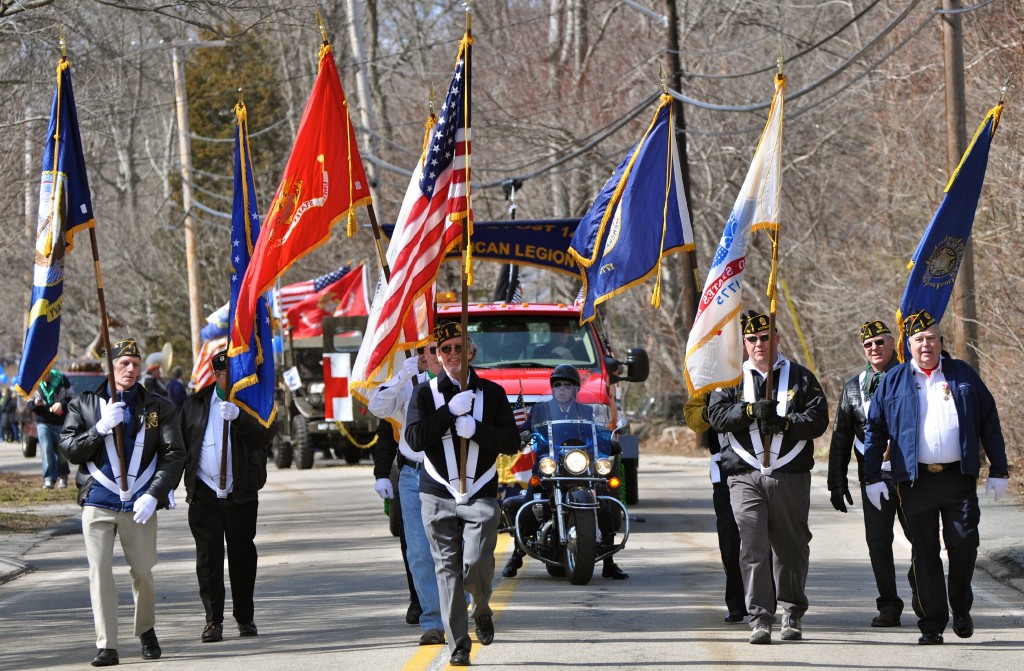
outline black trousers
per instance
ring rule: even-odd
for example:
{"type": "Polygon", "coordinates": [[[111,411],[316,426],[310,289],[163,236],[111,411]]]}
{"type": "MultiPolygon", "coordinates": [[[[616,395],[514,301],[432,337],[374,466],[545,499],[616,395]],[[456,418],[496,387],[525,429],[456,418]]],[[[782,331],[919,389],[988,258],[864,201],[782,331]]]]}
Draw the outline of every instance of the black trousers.
{"type": "Polygon", "coordinates": [[[200,596],[205,610],[207,622],[223,623],[225,600],[224,571],[225,550],[226,546],[233,607],[233,617],[240,623],[252,622],[254,615],[254,603],[253,598],[257,565],[257,551],[254,543],[258,506],[258,499],[239,505],[230,493],[226,499],[218,499],[214,490],[198,478],[188,513],[189,525],[196,543],[197,556],[196,567],[200,596]]]}
{"type": "Polygon", "coordinates": [[[744,586],[739,564],[740,536],[733,514],[727,482],[713,483],[713,503],[716,516],[717,534],[722,563],[726,578],[725,601],[730,614],[746,614],[744,586]]]}
{"type": "MultiPolygon", "coordinates": [[[[881,500],[882,507],[881,511],[871,504],[863,505],[866,541],[871,565],[879,595],[875,601],[879,612],[884,608],[891,608],[902,614],[905,602],[899,597],[896,580],[893,549],[895,520],[899,520],[900,526],[905,536],[910,539],[903,513],[898,504],[892,485],[890,485],[890,498],[881,500]]],[[[912,593],[912,598],[916,598],[913,558],[912,554],[908,578],[912,593]]],[[[862,502],[867,502],[866,485],[861,483],[862,502]]],[[[920,604],[915,604],[914,612],[920,612],[920,604]]]]}
{"type": "Polygon", "coordinates": [[[974,477],[963,475],[957,467],[934,475],[919,465],[920,478],[914,483],[906,482],[897,484],[897,492],[913,547],[913,559],[918,595],[923,613],[917,624],[923,633],[942,633],[949,621],[949,608],[956,617],[969,614],[973,601],[972,581],[979,544],[979,530],[980,512],[976,490],[977,482],[974,477]],[[940,519],[942,526],[942,539],[946,549],[949,564],[948,587],[940,554],[940,519]]]}

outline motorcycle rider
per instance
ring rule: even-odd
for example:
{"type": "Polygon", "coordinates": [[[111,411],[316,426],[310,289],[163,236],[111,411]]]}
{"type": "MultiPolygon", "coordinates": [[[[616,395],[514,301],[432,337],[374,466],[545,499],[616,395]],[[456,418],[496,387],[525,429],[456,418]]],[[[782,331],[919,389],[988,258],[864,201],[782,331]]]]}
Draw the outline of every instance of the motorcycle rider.
{"type": "MultiPolygon", "coordinates": [[[[556,420],[577,420],[594,421],[594,412],[591,406],[577,402],[576,397],[581,385],[581,378],[577,368],[568,364],[561,364],[554,368],[549,378],[552,392],[552,399],[533,406],[526,421],[521,427],[521,433],[528,435],[532,432],[533,426],[556,420]]],[[[512,525],[519,509],[533,492],[532,488],[517,495],[509,497],[502,503],[503,517],[512,525]]],[[[525,553],[516,542],[513,552],[502,571],[502,577],[515,577],[522,566],[525,553]]],[[[611,556],[604,559],[602,577],[617,580],[628,579],[629,575],[616,565],[611,556]]],[[[602,543],[609,545],[613,544],[615,534],[613,525],[606,517],[608,512],[602,509],[599,515],[600,525],[605,531],[602,535],[602,543]]]]}

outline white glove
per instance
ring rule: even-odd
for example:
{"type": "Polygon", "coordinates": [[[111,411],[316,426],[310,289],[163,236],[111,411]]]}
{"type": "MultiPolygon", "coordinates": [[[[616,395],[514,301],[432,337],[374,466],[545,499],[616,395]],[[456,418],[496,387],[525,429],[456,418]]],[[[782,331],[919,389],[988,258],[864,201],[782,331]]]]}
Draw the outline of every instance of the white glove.
{"type": "Polygon", "coordinates": [[[476,431],[476,420],[471,417],[463,415],[456,418],[455,425],[457,435],[463,438],[468,439],[472,438],[476,431]]]}
{"type": "Polygon", "coordinates": [[[157,506],[157,502],[156,498],[148,494],[144,494],[134,502],[133,509],[135,513],[133,520],[137,523],[144,524],[151,518],[155,511],[157,506]]]}
{"type": "Polygon", "coordinates": [[[168,492],[168,509],[176,509],[176,503],[173,489],[168,492]]]}
{"type": "Polygon", "coordinates": [[[233,421],[239,416],[240,412],[238,406],[228,401],[223,401],[219,403],[219,408],[222,419],[229,421],[233,421]]]}
{"type": "Polygon", "coordinates": [[[117,425],[123,423],[124,419],[124,411],[125,403],[121,401],[113,402],[100,399],[100,418],[96,424],[96,430],[101,435],[109,435],[117,425]]]}
{"type": "Polygon", "coordinates": [[[399,376],[404,380],[408,381],[417,375],[419,371],[418,356],[410,356],[409,358],[405,359],[399,372],[399,376]]]}
{"type": "Polygon", "coordinates": [[[989,477],[987,481],[985,493],[993,492],[993,501],[998,501],[1006,494],[1008,487],[1008,478],[997,478],[989,477]]]}
{"type": "Polygon", "coordinates": [[[475,396],[475,392],[468,390],[457,393],[448,403],[448,408],[452,415],[457,416],[461,416],[467,414],[470,410],[475,396]]]}
{"type": "Polygon", "coordinates": [[[879,482],[867,485],[865,489],[866,494],[870,502],[879,510],[881,510],[881,500],[884,496],[885,500],[889,500],[889,489],[887,483],[883,481],[879,481],[879,482]]]}
{"type": "Polygon", "coordinates": [[[393,487],[389,478],[378,478],[375,482],[374,489],[382,499],[393,499],[394,497],[393,487]]]}

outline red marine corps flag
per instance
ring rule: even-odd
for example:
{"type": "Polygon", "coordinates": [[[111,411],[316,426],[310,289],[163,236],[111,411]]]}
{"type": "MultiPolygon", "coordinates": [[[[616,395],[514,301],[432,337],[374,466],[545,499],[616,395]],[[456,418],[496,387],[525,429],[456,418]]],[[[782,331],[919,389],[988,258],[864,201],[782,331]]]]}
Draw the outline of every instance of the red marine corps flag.
{"type": "Polygon", "coordinates": [[[348,236],[353,236],[355,225],[354,208],[370,203],[370,194],[343,91],[334,61],[332,47],[325,41],[319,53],[319,73],[301,120],[292,152],[240,288],[234,322],[231,326],[232,347],[247,343],[252,332],[256,302],[293,263],[328,240],[334,224],[348,218],[348,236]]]}

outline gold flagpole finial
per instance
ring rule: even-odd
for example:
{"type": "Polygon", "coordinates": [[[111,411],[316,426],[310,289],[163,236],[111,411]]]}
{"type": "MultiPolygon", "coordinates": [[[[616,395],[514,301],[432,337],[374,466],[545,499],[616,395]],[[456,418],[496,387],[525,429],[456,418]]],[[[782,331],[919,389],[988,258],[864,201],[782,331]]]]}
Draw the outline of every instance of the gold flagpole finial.
{"type": "Polygon", "coordinates": [[[782,76],[783,74],[783,62],[784,64],[782,38],[780,34],[779,41],[777,59],[777,75],[782,76]]]}
{"type": "Polygon", "coordinates": [[[65,61],[67,56],[66,45],[66,41],[62,24],[59,28],[58,37],[59,46],[61,54],[61,59],[65,61]]]}
{"type": "Polygon", "coordinates": [[[319,7],[317,7],[316,11],[316,15],[319,28],[322,38],[322,42],[324,46],[329,44],[326,27],[324,20],[319,7]]]}
{"type": "Polygon", "coordinates": [[[668,95],[668,76],[664,66],[664,64],[660,64],[659,77],[662,89],[662,93],[668,95]]]}
{"type": "Polygon", "coordinates": [[[429,113],[430,117],[435,115],[436,92],[433,84],[432,84],[428,95],[429,113]]]}
{"type": "Polygon", "coordinates": [[[1012,70],[1008,75],[1002,86],[999,101],[999,106],[1003,104],[1009,85],[1011,79],[1013,75],[1012,70]]]}
{"type": "Polygon", "coordinates": [[[470,0],[466,0],[463,4],[464,4],[466,16],[466,33],[470,35],[472,34],[472,8],[470,0]]]}

